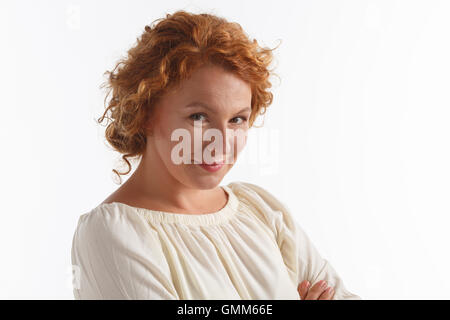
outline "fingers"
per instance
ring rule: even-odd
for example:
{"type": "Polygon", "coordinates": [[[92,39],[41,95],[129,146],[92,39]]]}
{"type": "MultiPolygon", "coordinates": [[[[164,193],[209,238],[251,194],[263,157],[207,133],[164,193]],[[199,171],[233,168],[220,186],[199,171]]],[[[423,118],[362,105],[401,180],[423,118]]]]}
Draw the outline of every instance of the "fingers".
{"type": "Polygon", "coordinates": [[[301,300],[304,300],[308,292],[309,287],[310,285],[309,281],[305,280],[301,282],[298,287],[298,290],[301,300]]]}
{"type": "Polygon", "coordinates": [[[328,287],[320,296],[318,300],[331,300],[334,294],[334,288],[330,287],[328,287]]]}
{"type": "Polygon", "coordinates": [[[324,298],[322,300],[330,299],[328,297],[329,293],[328,293],[322,297],[322,295],[325,291],[327,288],[327,282],[324,280],[320,280],[322,281],[319,281],[310,288],[304,300],[319,300],[319,296],[320,297],[324,298]]]}

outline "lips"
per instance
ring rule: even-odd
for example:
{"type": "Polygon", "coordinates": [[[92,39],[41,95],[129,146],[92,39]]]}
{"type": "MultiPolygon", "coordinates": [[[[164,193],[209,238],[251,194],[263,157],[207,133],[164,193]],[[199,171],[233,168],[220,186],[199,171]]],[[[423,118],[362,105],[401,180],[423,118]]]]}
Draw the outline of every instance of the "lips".
{"type": "Polygon", "coordinates": [[[223,167],[223,163],[217,163],[209,164],[204,163],[200,164],[200,167],[210,172],[215,172],[219,170],[223,167]]]}
{"type": "Polygon", "coordinates": [[[204,161],[200,160],[198,160],[194,158],[192,163],[200,165],[217,165],[224,164],[225,161],[222,159],[218,159],[213,161],[212,163],[208,163],[204,161]]]}
{"type": "Polygon", "coordinates": [[[207,162],[202,162],[201,165],[208,165],[212,166],[221,165],[223,164],[223,161],[216,162],[216,161],[210,164],[206,163],[207,162]]]}

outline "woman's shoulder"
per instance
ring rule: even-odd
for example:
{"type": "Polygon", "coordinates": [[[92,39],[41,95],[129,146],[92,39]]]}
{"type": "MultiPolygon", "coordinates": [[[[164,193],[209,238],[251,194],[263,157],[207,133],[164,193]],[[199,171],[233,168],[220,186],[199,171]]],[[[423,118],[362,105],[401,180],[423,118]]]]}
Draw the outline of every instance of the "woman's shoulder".
{"type": "Polygon", "coordinates": [[[131,239],[145,239],[151,233],[148,224],[146,224],[144,219],[135,208],[121,203],[113,202],[111,203],[102,203],[79,216],[75,233],[78,240],[85,241],[96,241],[111,242],[128,241],[131,239]]]}
{"type": "Polygon", "coordinates": [[[229,187],[239,196],[244,197],[248,200],[255,202],[261,205],[268,206],[271,210],[278,211],[289,211],[288,207],[272,192],[271,192],[266,188],[256,184],[248,182],[240,181],[235,181],[228,184],[229,187]]]}
{"type": "Polygon", "coordinates": [[[253,183],[241,181],[235,181],[228,184],[232,191],[236,194],[242,204],[253,212],[263,217],[265,221],[275,229],[279,230],[285,226],[292,229],[293,225],[294,219],[289,208],[280,198],[275,195],[275,193],[270,191],[266,188],[253,183]]]}
{"type": "Polygon", "coordinates": [[[129,218],[137,214],[132,212],[133,211],[131,206],[128,206],[118,202],[103,202],[84,213],[79,216],[79,222],[84,224],[93,222],[91,223],[113,224],[125,221],[125,218],[129,218]]]}

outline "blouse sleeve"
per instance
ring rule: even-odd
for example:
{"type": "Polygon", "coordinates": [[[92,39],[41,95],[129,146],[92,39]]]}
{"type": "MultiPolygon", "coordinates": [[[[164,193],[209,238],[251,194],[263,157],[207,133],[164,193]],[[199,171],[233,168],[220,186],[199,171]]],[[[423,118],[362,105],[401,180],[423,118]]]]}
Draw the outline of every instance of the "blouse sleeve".
{"type": "Polygon", "coordinates": [[[291,214],[289,209],[280,200],[276,199],[273,195],[263,188],[254,184],[246,183],[242,183],[256,192],[271,209],[275,216],[272,222],[278,244],[285,263],[293,278],[296,280],[297,286],[304,280],[308,280],[312,286],[317,282],[321,280],[326,280],[329,286],[332,286],[335,290],[332,300],[362,300],[361,297],[347,290],[343,281],[328,260],[323,258],[306,233],[303,229],[291,214]]]}
{"type": "Polygon", "coordinates": [[[133,300],[146,299],[178,299],[177,293],[170,279],[170,272],[163,254],[160,243],[150,227],[141,216],[125,212],[109,211],[104,208],[98,207],[89,213],[80,216],[76,230],[73,237],[71,255],[74,274],[73,293],[76,300],[87,299],[112,299],[117,300],[129,299],[133,300]]]}

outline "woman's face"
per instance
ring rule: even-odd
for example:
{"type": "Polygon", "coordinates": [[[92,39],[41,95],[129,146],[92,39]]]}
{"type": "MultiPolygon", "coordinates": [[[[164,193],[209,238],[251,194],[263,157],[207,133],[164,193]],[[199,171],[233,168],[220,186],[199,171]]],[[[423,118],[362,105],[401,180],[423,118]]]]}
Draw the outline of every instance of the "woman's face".
{"type": "Polygon", "coordinates": [[[160,99],[155,107],[153,116],[148,126],[152,129],[152,135],[147,137],[149,161],[153,161],[154,157],[159,157],[158,162],[173,177],[181,183],[192,188],[203,189],[210,189],[216,187],[234,164],[239,154],[245,146],[249,125],[248,121],[251,113],[251,102],[252,94],[250,85],[235,75],[217,66],[211,65],[203,65],[194,72],[190,78],[181,83],[179,87],[170,91],[160,99]],[[218,168],[204,167],[201,163],[210,164],[214,162],[224,164],[218,168]]]}

